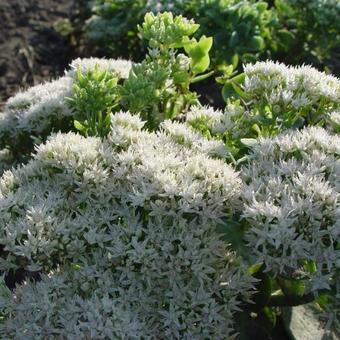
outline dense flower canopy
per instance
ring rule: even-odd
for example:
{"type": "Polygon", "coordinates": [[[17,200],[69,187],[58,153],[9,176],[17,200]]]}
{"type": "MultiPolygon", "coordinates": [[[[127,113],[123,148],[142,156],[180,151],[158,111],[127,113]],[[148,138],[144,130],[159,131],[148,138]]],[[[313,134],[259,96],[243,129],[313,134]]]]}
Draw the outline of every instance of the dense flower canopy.
{"type": "Polygon", "coordinates": [[[333,281],[338,279],[335,274],[340,262],[340,252],[338,248],[338,244],[340,233],[339,218],[340,204],[339,200],[340,178],[340,137],[330,133],[321,128],[314,127],[298,131],[291,131],[273,138],[260,139],[252,148],[248,163],[241,172],[246,185],[243,192],[244,205],[243,216],[249,223],[250,227],[246,237],[257,261],[265,263],[267,270],[286,277],[306,279],[308,290],[329,289],[333,281]],[[313,262],[317,265],[311,272],[306,265],[313,262]]]}
{"type": "Polygon", "coordinates": [[[254,64],[246,64],[244,67],[244,72],[246,76],[244,89],[248,93],[255,97],[261,97],[266,98],[271,105],[276,105],[282,109],[286,110],[291,108],[298,109],[302,107],[311,107],[322,104],[324,111],[328,107],[339,106],[340,100],[340,82],[338,78],[321,72],[310,66],[301,66],[297,67],[287,66],[284,64],[267,61],[265,62],[258,62],[254,64]]]}
{"type": "MultiPolygon", "coordinates": [[[[166,12],[156,14],[148,13],[138,28],[140,37],[148,41],[148,53],[140,63],[121,60],[91,58],[74,60],[61,78],[31,88],[9,99],[0,118],[0,245],[0,271],[4,278],[0,285],[0,335],[5,338],[32,339],[90,338],[97,339],[232,339],[239,331],[245,339],[249,334],[246,324],[256,324],[263,320],[273,329],[279,308],[314,301],[325,309],[328,300],[329,322],[338,325],[339,268],[339,237],[340,141],[339,136],[340,80],[308,66],[290,66],[270,61],[244,65],[244,72],[237,75],[238,56],[234,54],[232,64],[219,68],[224,74],[215,79],[223,85],[222,96],[226,103],[224,111],[202,105],[193,85],[212,76],[209,53],[213,45],[213,37],[197,36],[199,26],[192,20],[166,12]]],[[[261,36],[255,37],[254,43],[261,45],[261,36]]],[[[265,12],[268,3],[259,4],[265,12]]]]}
{"type": "Polygon", "coordinates": [[[112,131],[104,142],[94,136],[86,138],[73,133],[53,135],[46,144],[40,145],[34,158],[26,165],[14,170],[5,172],[0,183],[0,207],[1,217],[0,244],[4,246],[0,267],[2,271],[18,268],[41,272],[41,281],[28,283],[17,288],[14,295],[1,291],[6,298],[1,305],[6,320],[0,324],[0,333],[9,337],[19,333],[32,338],[64,336],[70,337],[87,336],[94,338],[165,338],[225,338],[233,333],[232,314],[238,310],[240,296],[247,298],[251,289],[251,280],[243,266],[216,232],[216,225],[233,212],[238,205],[241,183],[239,175],[223,161],[212,157],[217,143],[207,141],[188,127],[166,122],[158,132],[148,132],[142,129],[144,123],[136,116],[121,111],[112,117],[112,131]],[[32,307],[36,313],[29,311],[28,306],[32,307]]]}

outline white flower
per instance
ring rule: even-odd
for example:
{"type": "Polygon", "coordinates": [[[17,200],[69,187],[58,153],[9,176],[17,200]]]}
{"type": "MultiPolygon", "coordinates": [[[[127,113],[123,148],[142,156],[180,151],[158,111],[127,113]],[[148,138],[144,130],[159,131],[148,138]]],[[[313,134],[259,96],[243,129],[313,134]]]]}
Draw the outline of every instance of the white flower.
{"type": "Polygon", "coordinates": [[[201,106],[194,106],[190,108],[190,109],[186,114],[186,120],[188,123],[192,123],[197,120],[201,120],[206,121],[209,125],[211,124],[212,126],[220,121],[222,117],[223,113],[219,110],[215,110],[214,108],[207,106],[199,107],[201,106]]]}
{"type": "Polygon", "coordinates": [[[340,235],[339,228],[339,186],[340,170],[339,164],[340,146],[340,136],[332,134],[321,128],[314,127],[300,131],[291,131],[273,138],[261,139],[253,146],[248,164],[240,171],[246,184],[243,193],[244,206],[243,217],[249,222],[250,228],[246,235],[249,245],[257,261],[264,262],[268,271],[276,275],[281,274],[288,277],[297,272],[304,272],[307,278],[307,290],[315,290],[329,288],[330,280],[335,274],[336,264],[340,257],[340,253],[336,246],[340,235]],[[309,273],[304,267],[305,261],[314,261],[318,270],[314,273],[309,273]]]}
{"type": "Polygon", "coordinates": [[[66,99],[72,96],[75,70],[79,68],[84,72],[91,70],[97,65],[101,69],[115,72],[121,78],[127,78],[129,72],[132,66],[130,61],[118,59],[119,60],[110,59],[88,58],[82,59],[78,58],[71,63],[71,70],[67,71],[64,76],[52,81],[34,86],[23,92],[17,94],[8,100],[4,108],[4,112],[0,114],[0,145],[16,152],[27,149],[28,154],[31,150],[31,144],[45,139],[53,131],[69,131],[72,127],[72,117],[74,113],[66,99]]]}
{"type": "Polygon", "coordinates": [[[21,132],[33,132],[40,133],[47,128],[51,128],[52,121],[59,121],[72,114],[70,108],[66,105],[65,98],[71,95],[73,82],[70,77],[65,76],[53,81],[31,87],[27,91],[19,93],[7,101],[0,123],[0,136],[4,136],[9,135],[13,138],[21,132]]]}
{"type": "Polygon", "coordinates": [[[95,68],[96,65],[100,68],[98,69],[114,72],[120,77],[118,78],[126,79],[128,76],[133,63],[129,60],[119,59],[114,59],[96,58],[93,57],[89,58],[78,58],[72,61],[70,65],[70,70],[66,72],[67,76],[73,77],[76,70],[80,69],[82,73],[89,71],[95,68]]]}
{"type": "Polygon", "coordinates": [[[335,123],[335,124],[340,125],[340,111],[335,111],[331,113],[330,116],[330,120],[335,123]]]}
{"type": "Polygon", "coordinates": [[[3,289],[0,313],[6,317],[0,324],[0,333],[7,338],[24,336],[33,338],[48,337],[135,338],[223,338],[233,336],[233,313],[240,308],[239,297],[249,298],[252,280],[216,231],[216,226],[238,206],[241,187],[239,175],[223,161],[209,156],[209,148],[202,148],[203,137],[191,131],[188,126],[164,121],[162,130],[155,132],[142,131],[143,123],[138,116],[132,116],[128,113],[120,112],[112,117],[112,131],[104,142],[98,138],[86,138],[73,133],[52,135],[47,142],[37,147],[37,152],[28,164],[4,174],[0,181],[0,242],[5,251],[0,259],[0,270],[7,272],[11,267],[42,271],[41,282],[29,282],[16,288],[13,294],[3,289]],[[178,142],[178,135],[184,135],[188,143],[178,142]]]}
{"type": "Polygon", "coordinates": [[[196,130],[200,130],[203,128],[207,128],[213,134],[219,134],[223,133],[227,131],[231,131],[237,135],[237,120],[243,115],[245,111],[243,107],[234,103],[228,103],[226,107],[225,112],[220,111],[208,106],[201,107],[195,106],[191,107],[189,111],[186,114],[186,122],[196,130]]]}
{"type": "Polygon", "coordinates": [[[270,103],[275,104],[281,101],[287,106],[291,105],[296,109],[317,103],[327,101],[324,105],[326,110],[329,106],[335,106],[340,104],[340,82],[338,78],[318,71],[312,67],[308,66],[303,66],[295,67],[272,61],[258,62],[254,64],[248,64],[244,65],[245,80],[244,85],[244,90],[249,94],[253,94],[259,101],[259,98],[266,98],[270,103]]]}

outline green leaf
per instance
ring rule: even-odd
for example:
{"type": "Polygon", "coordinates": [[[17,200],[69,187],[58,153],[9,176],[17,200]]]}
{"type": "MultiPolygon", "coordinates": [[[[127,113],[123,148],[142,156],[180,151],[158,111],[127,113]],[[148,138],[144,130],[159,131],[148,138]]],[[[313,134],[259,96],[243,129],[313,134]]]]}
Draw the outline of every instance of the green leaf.
{"type": "Polygon", "coordinates": [[[232,81],[237,84],[242,84],[244,82],[246,75],[245,77],[245,73],[241,73],[236,76],[232,78],[232,81]]]}
{"type": "Polygon", "coordinates": [[[213,43],[213,38],[211,37],[202,36],[198,42],[196,49],[197,49],[196,54],[200,54],[203,56],[204,56],[209,53],[213,43]]]}
{"type": "Polygon", "coordinates": [[[74,263],[71,265],[74,270],[77,271],[81,270],[82,269],[81,265],[74,263]]]}
{"type": "Polygon", "coordinates": [[[256,132],[258,137],[260,137],[262,134],[262,132],[258,124],[254,123],[251,128],[252,130],[256,132]]]}
{"type": "Polygon", "coordinates": [[[280,43],[284,46],[282,47],[286,47],[287,50],[290,45],[291,45],[295,38],[295,35],[291,32],[286,29],[280,29],[282,30],[278,30],[277,34],[279,38],[280,43]]]}
{"type": "Polygon", "coordinates": [[[255,50],[257,51],[261,50],[265,48],[265,44],[264,39],[260,36],[254,36],[250,41],[250,47],[255,50]]]}
{"type": "Polygon", "coordinates": [[[239,36],[237,31],[233,31],[230,37],[229,42],[229,47],[232,48],[236,47],[239,43],[239,36]]]}
{"type": "Polygon", "coordinates": [[[231,60],[231,64],[232,62],[233,69],[236,69],[238,65],[239,61],[239,56],[236,52],[232,57],[231,60]]]}
{"type": "Polygon", "coordinates": [[[227,222],[223,224],[219,224],[217,227],[217,231],[223,235],[223,240],[229,244],[231,245],[232,249],[238,253],[243,254],[247,253],[247,249],[244,242],[244,230],[241,224],[238,222],[232,220],[228,220],[227,222]]]}
{"type": "Polygon", "coordinates": [[[315,303],[322,309],[324,309],[327,305],[328,304],[330,295],[326,293],[321,293],[317,298],[316,296],[315,303]]]}
{"type": "Polygon", "coordinates": [[[205,55],[207,56],[202,57],[198,60],[193,59],[192,66],[192,70],[194,74],[198,74],[203,72],[206,71],[210,64],[210,60],[209,55],[205,55]]]}
{"type": "Polygon", "coordinates": [[[260,12],[264,12],[268,7],[268,3],[260,1],[260,2],[257,3],[257,8],[260,12]]]}
{"type": "Polygon", "coordinates": [[[305,292],[305,284],[303,280],[293,279],[288,279],[280,277],[277,277],[277,281],[282,291],[286,296],[290,297],[299,296],[303,296],[305,292]]]}
{"type": "Polygon", "coordinates": [[[250,138],[241,138],[240,140],[242,144],[248,147],[248,148],[252,148],[253,147],[258,143],[257,140],[258,139],[250,138]]]}
{"type": "Polygon", "coordinates": [[[255,274],[260,270],[263,265],[263,263],[258,263],[256,264],[255,264],[251,266],[248,268],[248,272],[250,275],[254,275],[255,274]]]}
{"type": "Polygon", "coordinates": [[[191,59],[191,67],[194,74],[202,73],[208,68],[210,64],[209,51],[211,49],[213,40],[209,37],[202,36],[198,42],[194,39],[187,39],[184,44],[184,48],[186,52],[191,59]]]}
{"type": "Polygon", "coordinates": [[[74,120],[74,126],[76,129],[84,134],[86,133],[87,128],[81,123],[77,120],[74,120]]]}
{"type": "Polygon", "coordinates": [[[198,60],[206,56],[210,50],[212,46],[213,40],[211,37],[208,37],[202,36],[198,42],[194,39],[189,40],[184,44],[184,48],[187,54],[192,58],[196,60],[198,60]]]}
{"type": "Polygon", "coordinates": [[[232,75],[234,71],[234,66],[232,65],[227,65],[221,70],[223,70],[224,76],[228,77],[232,75]]]}
{"type": "Polygon", "coordinates": [[[273,309],[267,306],[265,307],[264,307],[262,311],[263,317],[263,321],[266,325],[266,328],[272,329],[275,327],[277,320],[276,314],[273,309]]]}
{"type": "Polygon", "coordinates": [[[236,93],[231,81],[227,81],[224,85],[222,89],[222,96],[225,102],[227,102],[233,97],[237,97],[237,93],[236,93]]]}
{"type": "Polygon", "coordinates": [[[233,82],[235,81],[232,81],[232,85],[235,91],[241,98],[246,99],[248,98],[248,95],[242,90],[240,86],[239,86],[235,83],[233,82]]]}
{"type": "Polygon", "coordinates": [[[317,268],[316,263],[317,262],[309,260],[311,261],[306,261],[306,264],[304,266],[307,271],[311,274],[315,273],[317,270],[317,268]]]}
{"type": "Polygon", "coordinates": [[[108,127],[110,126],[111,120],[111,115],[109,114],[107,114],[104,120],[104,125],[108,127]]]}
{"type": "Polygon", "coordinates": [[[175,84],[188,83],[189,81],[190,76],[187,72],[183,71],[178,71],[180,72],[175,72],[173,75],[173,77],[175,84]]]}
{"type": "Polygon", "coordinates": [[[263,272],[263,267],[262,265],[254,275],[251,275],[260,281],[255,284],[255,287],[257,291],[254,295],[253,294],[252,300],[255,304],[254,309],[257,310],[267,305],[267,304],[270,299],[272,291],[272,281],[269,275],[263,272]]]}

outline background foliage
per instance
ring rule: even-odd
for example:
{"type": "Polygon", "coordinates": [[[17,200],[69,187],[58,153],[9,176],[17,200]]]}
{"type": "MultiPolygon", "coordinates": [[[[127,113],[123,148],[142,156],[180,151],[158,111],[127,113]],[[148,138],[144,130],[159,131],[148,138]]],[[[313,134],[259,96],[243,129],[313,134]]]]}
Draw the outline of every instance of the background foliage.
{"type": "Polygon", "coordinates": [[[336,0],[324,0],[302,1],[286,0],[264,1],[242,0],[220,0],[160,1],[140,0],[136,1],[124,0],[115,1],[111,0],[95,0],[88,3],[88,11],[91,15],[86,21],[84,32],[86,41],[101,55],[129,58],[135,60],[141,60],[145,52],[145,45],[138,38],[137,24],[141,21],[145,13],[149,11],[156,13],[160,11],[169,10],[176,14],[181,14],[194,19],[200,26],[199,34],[203,34],[214,37],[214,45],[212,56],[215,66],[233,62],[234,64],[268,58],[275,59],[292,64],[310,63],[321,68],[326,66],[332,68],[332,59],[336,58],[337,52],[336,48],[340,42],[338,18],[340,14],[340,3],[336,0]]]}

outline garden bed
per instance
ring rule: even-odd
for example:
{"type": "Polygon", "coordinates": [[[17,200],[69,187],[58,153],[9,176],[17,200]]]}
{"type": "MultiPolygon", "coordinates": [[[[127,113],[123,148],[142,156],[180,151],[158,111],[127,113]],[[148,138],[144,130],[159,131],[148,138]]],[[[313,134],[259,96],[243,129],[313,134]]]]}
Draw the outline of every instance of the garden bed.
{"type": "Polygon", "coordinates": [[[337,304],[338,236],[336,208],[338,196],[339,79],[307,66],[293,67],[273,61],[226,67],[216,83],[215,76],[221,73],[210,54],[213,44],[213,37],[196,35],[198,27],[194,22],[170,13],[147,14],[138,34],[149,46],[147,57],[138,65],[126,60],[88,58],[72,60],[84,54],[75,42],[76,29],[63,37],[54,29],[56,20],[70,18],[76,9],[73,1],[13,1],[9,4],[0,0],[1,39],[0,44],[0,108],[4,106],[0,124],[1,150],[5,172],[0,181],[1,197],[0,264],[4,279],[0,285],[1,293],[5,298],[0,310],[0,335],[14,336],[27,332],[29,338],[48,334],[53,339],[57,334],[98,338],[133,338],[139,335],[194,339],[203,337],[221,339],[239,331],[241,339],[266,340],[310,339],[315,336],[327,338],[322,329],[329,320],[336,321],[336,307],[325,309],[329,316],[321,316],[299,306],[313,301],[320,309],[337,304]],[[315,325],[315,335],[303,331],[307,324],[315,325]],[[93,307],[94,315],[83,312],[93,307]]]}

